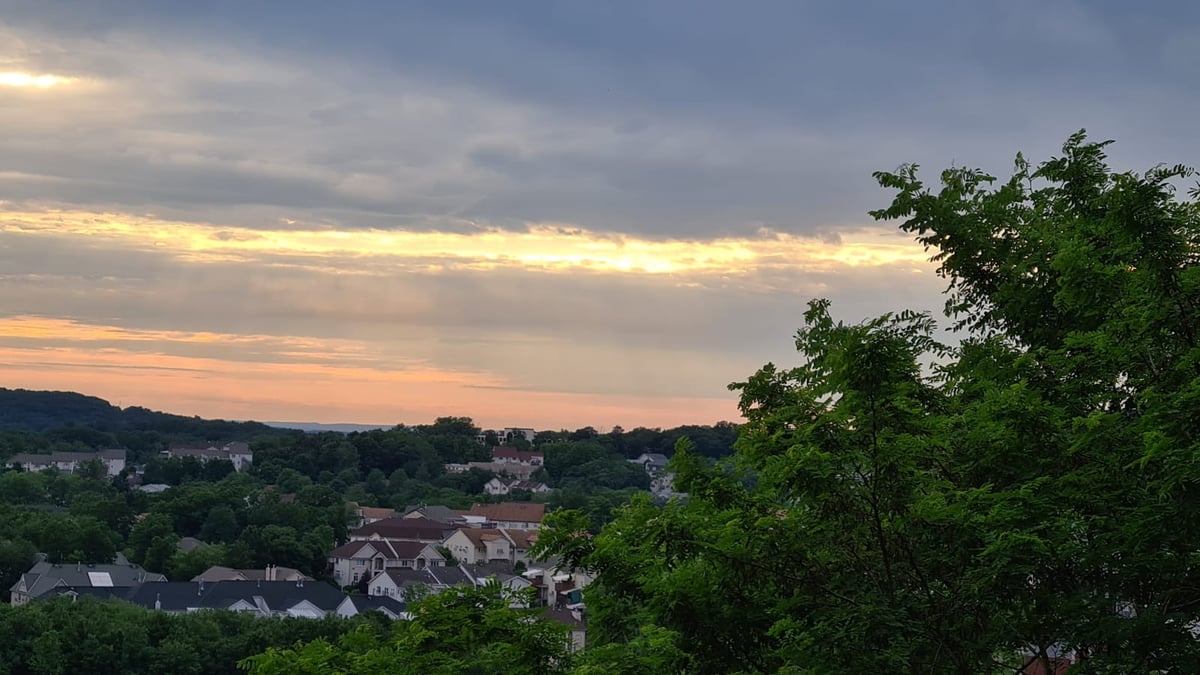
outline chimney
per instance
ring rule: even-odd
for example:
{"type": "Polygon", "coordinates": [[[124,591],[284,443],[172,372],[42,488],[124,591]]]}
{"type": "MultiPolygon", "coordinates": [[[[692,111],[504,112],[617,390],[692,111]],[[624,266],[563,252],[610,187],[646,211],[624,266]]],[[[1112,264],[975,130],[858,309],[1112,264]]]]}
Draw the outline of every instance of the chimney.
{"type": "Polygon", "coordinates": [[[198,596],[203,594],[204,590],[204,581],[200,580],[198,584],[198,589],[197,594],[198,596]]]}
{"type": "Polygon", "coordinates": [[[155,607],[154,605],[155,610],[161,610],[161,595],[160,593],[156,593],[155,607]]]}

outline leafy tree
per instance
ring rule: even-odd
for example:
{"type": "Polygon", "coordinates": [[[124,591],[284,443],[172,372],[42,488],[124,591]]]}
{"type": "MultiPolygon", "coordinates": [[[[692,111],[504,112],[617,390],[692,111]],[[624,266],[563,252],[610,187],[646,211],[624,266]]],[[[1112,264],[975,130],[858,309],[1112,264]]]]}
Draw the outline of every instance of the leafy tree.
{"type": "Polygon", "coordinates": [[[1200,395],[1200,205],[1175,199],[1174,184],[1192,174],[1186,167],[1161,167],[1142,174],[1112,172],[1105,163],[1104,143],[1092,143],[1081,133],[1069,138],[1061,155],[1035,168],[1019,156],[1013,177],[993,188],[995,178],[973,169],[943,171],[940,190],[927,189],[912,166],[876,178],[897,193],[891,206],[877,212],[930,247],[950,285],[946,310],[964,337],[957,346],[941,346],[931,317],[904,311],[850,325],[833,320],[827,301],[812,302],[796,341],[802,364],[791,369],[767,365],[735,388],[745,420],[733,460],[709,465],[682,443],[670,465],[688,498],[659,506],[638,497],[595,537],[584,513],[553,513],[538,546],[597,574],[586,594],[596,648],[586,663],[619,671],[624,657],[645,649],[648,634],[672,648],[669,667],[692,672],[1017,672],[1030,657],[1049,673],[1051,650],[1076,650],[1087,672],[1200,672],[1200,645],[1189,629],[1200,621],[1200,523],[1195,518],[1200,395]]]}
{"type": "Polygon", "coordinates": [[[176,535],[169,516],[162,513],[150,513],[134,525],[129,534],[127,556],[130,561],[136,564],[143,564],[154,541],[176,535]]]}
{"type": "Polygon", "coordinates": [[[22,539],[0,540],[0,589],[7,589],[17,582],[21,575],[30,569],[36,561],[37,550],[32,543],[22,539]]]}
{"type": "Polygon", "coordinates": [[[208,543],[227,543],[236,540],[240,532],[240,528],[234,511],[228,504],[220,504],[211,509],[198,535],[200,539],[208,543]]]}
{"type": "Polygon", "coordinates": [[[289,674],[359,673],[438,674],[479,673],[548,674],[565,672],[569,662],[565,629],[541,617],[538,609],[515,609],[509,606],[515,599],[497,583],[481,588],[460,588],[429,596],[414,603],[413,620],[396,623],[394,637],[382,643],[374,633],[363,630],[343,635],[336,643],[319,640],[288,649],[269,649],[263,654],[246,659],[242,665],[254,675],[289,674]]]}

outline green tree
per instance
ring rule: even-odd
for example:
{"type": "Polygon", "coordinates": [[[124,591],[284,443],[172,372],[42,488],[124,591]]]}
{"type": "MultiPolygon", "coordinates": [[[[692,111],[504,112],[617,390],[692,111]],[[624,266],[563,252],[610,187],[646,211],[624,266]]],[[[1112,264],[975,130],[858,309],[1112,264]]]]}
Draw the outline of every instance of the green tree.
{"type": "Polygon", "coordinates": [[[228,543],[236,540],[240,532],[240,528],[234,510],[226,504],[220,504],[211,509],[199,533],[199,538],[208,543],[228,543]]]}
{"type": "Polygon", "coordinates": [[[1102,143],[1090,143],[1081,132],[1067,141],[1061,155],[1035,168],[1018,156],[1014,177],[1000,184],[979,170],[943,171],[940,190],[929,190],[912,167],[876,175],[897,197],[875,217],[895,221],[929,247],[950,285],[946,310],[963,337],[953,348],[939,345],[931,317],[904,311],[855,324],[836,322],[826,301],[812,302],[796,341],[802,365],[785,369],[769,364],[735,388],[745,420],[732,460],[711,465],[681,443],[671,465],[687,498],[660,506],[638,497],[594,538],[584,513],[551,514],[539,546],[597,574],[587,593],[592,667],[624,669],[622,658],[645,647],[647,633],[678,649],[670,661],[687,672],[1016,672],[1028,654],[1049,671],[1049,652],[1066,648],[1084,655],[1086,672],[1200,672],[1200,645],[1188,629],[1200,620],[1200,523],[1193,518],[1200,448],[1200,291],[1200,205],[1175,198],[1175,183],[1193,174],[1185,167],[1160,167],[1140,175],[1109,170],[1102,143]]]}
{"type": "Polygon", "coordinates": [[[176,535],[170,517],[162,513],[151,513],[135,524],[131,530],[128,542],[127,556],[130,561],[136,564],[142,564],[146,559],[147,553],[155,540],[176,535]]]}
{"type": "Polygon", "coordinates": [[[460,588],[429,596],[414,603],[413,620],[397,623],[391,641],[380,642],[376,634],[365,630],[347,634],[335,643],[320,640],[288,649],[272,649],[243,661],[243,667],[254,675],[340,673],[388,673],[423,675],[474,673],[552,674],[566,672],[569,664],[565,628],[540,617],[538,609],[515,609],[509,606],[516,598],[494,583],[481,588],[460,588]]]}

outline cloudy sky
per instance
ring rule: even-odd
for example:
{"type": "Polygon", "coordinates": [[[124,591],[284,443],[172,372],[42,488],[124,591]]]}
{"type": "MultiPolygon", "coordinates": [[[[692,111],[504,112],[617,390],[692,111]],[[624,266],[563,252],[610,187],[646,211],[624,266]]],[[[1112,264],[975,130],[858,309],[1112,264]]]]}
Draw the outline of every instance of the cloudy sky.
{"type": "Polygon", "coordinates": [[[1121,169],[1200,160],[1194,113],[1200,106],[1200,4],[1181,2],[713,2],[703,1],[475,2],[0,2],[0,386],[83,391],[119,403],[211,417],[370,423],[419,423],[458,413],[490,426],[669,426],[737,417],[727,385],[767,362],[793,362],[792,337],[809,298],[831,297],[837,314],[850,321],[898,308],[940,310],[942,288],[920,248],[865,213],[890,201],[869,174],[915,161],[933,171],[957,163],[1005,172],[1017,150],[1043,160],[1078,128],[1118,141],[1110,156],[1121,169]]]}

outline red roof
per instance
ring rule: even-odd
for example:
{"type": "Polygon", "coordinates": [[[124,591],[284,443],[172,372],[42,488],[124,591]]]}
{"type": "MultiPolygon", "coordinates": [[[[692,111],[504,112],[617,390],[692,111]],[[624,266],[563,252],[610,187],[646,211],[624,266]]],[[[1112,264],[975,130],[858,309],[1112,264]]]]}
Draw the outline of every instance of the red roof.
{"type": "Polygon", "coordinates": [[[540,523],[544,517],[545,505],[540,503],[524,502],[506,502],[494,504],[473,504],[469,512],[470,515],[483,516],[490,521],[529,522],[540,523]]]}

